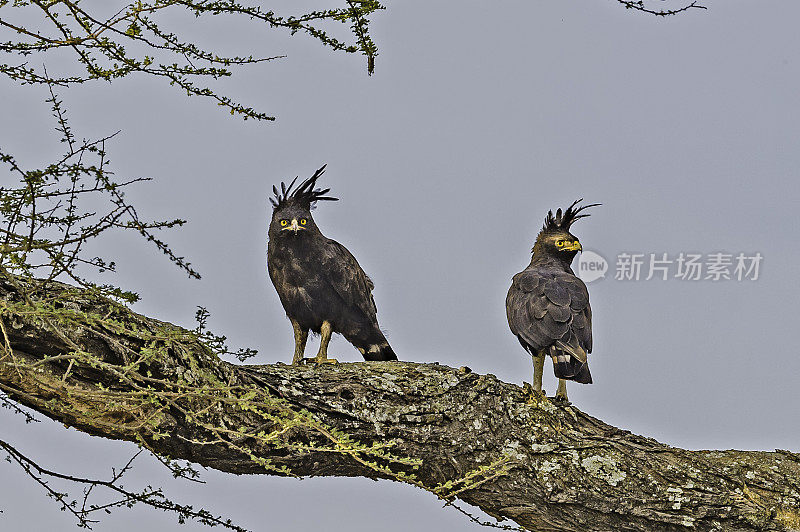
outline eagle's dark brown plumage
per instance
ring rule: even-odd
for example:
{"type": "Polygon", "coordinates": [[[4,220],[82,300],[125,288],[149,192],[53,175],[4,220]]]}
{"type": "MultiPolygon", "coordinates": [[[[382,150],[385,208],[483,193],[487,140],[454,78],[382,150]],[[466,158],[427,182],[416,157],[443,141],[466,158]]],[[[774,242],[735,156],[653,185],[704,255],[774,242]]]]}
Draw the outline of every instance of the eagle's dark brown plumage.
{"type": "Polygon", "coordinates": [[[321,334],[320,349],[315,359],[317,363],[336,360],[327,358],[327,346],[333,332],[340,333],[361,352],[366,360],[397,360],[396,356],[378,325],[376,315],[377,310],[372,296],[373,284],[350,252],[341,244],[324,236],[315,223],[310,211],[315,202],[338,199],[326,195],[330,189],[315,189],[317,180],[324,173],[325,165],[295,188],[296,177],[288,186],[281,182],[281,188],[273,187],[275,197],[270,199],[274,208],[270,225],[267,262],[269,274],[288,317],[293,325],[295,340],[294,364],[301,363],[309,330],[321,334]]]}
{"type": "Polygon", "coordinates": [[[534,390],[541,391],[544,356],[550,356],[553,361],[555,375],[560,379],[556,396],[566,402],[567,398],[565,379],[587,384],[592,382],[586,355],[592,351],[591,310],[586,286],[573,272],[570,265],[577,252],[583,248],[577,238],[568,231],[575,221],[589,215],[580,213],[585,209],[599,204],[576,206],[582,200],[577,200],[565,210],[549,211],[532,251],[531,263],[526,269],[514,276],[506,301],[506,309],[509,326],[521,344],[534,358],[534,390]]]}

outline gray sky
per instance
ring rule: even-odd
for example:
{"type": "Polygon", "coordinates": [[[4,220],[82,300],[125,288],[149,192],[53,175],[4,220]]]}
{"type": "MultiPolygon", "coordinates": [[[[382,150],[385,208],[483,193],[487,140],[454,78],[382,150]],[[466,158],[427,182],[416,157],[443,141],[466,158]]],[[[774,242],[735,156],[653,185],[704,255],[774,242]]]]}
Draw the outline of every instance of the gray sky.
{"type": "MultiPolygon", "coordinates": [[[[627,11],[612,2],[427,2],[409,0],[393,3],[376,17],[372,32],[380,51],[375,75],[368,78],[361,58],[329,52],[305,38],[246,32],[227,22],[214,32],[214,43],[240,54],[259,44],[264,55],[288,54],[288,58],[246,70],[223,85],[233,97],[278,116],[277,123],[241,122],[206,100],[186,97],[149,79],[133,79],[61,92],[78,136],[96,137],[123,129],[109,149],[118,177],[153,176],[157,180],[130,192],[143,214],[155,218],[181,216],[191,222],[167,238],[205,277],[190,281],[135,237],[104,242],[104,251],[118,258],[119,271],[112,281],[142,294],[135,311],[192,328],[196,304],[212,311],[211,327],[236,345],[258,348],[258,364],[291,360],[293,334],[264,268],[270,185],[329,164],[323,181],[341,201],[321,204],[314,215],[323,233],[347,246],[374,281],[379,320],[400,359],[464,365],[514,383],[531,380],[532,364],[505,324],[504,298],[512,276],[528,264],[530,248],[547,211],[581,197],[604,204],[572,228],[584,245],[610,261],[607,278],[588,284],[594,315],[595,352],[589,358],[595,385],[569,385],[570,398],[579,408],[614,425],[682,447],[799,450],[800,361],[794,339],[800,327],[796,267],[800,260],[797,217],[800,124],[798,2],[706,1],[708,8],[661,20],[627,11]],[[614,280],[615,258],[621,253],[761,253],[763,257],[758,281],[614,280]]],[[[224,514],[254,530],[451,530],[481,530],[425,492],[395,483],[350,479],[289,480],[206,473],[207,485],[199,488],[172,481],[147,457],[127,485],[163,482],[168,494],[224,514]]],[[[3,437],[46,465],[68,473],[106,473],[132,455],[132,445],[90,438],[51,422],[29,426],[0,410],[3,437]]],[[[0,145],[31,166],[58,153],[57,136],[43,137],[52,127],[42,88],[18,88],[2,80],[0,145]]],[[[68,529],[73,523],[12,466],[0,462],[0,526],[14,531],[68,529]]],[[[96,531],[178,528],[173,517],[145,510],[121,510],[103,520],[96,531]]],[[[340,360],[359,361],[359,353],[339,337],[329,351],[340,360]]],[[[544,388],[552,395],[556,384],[548,364],[544,388]]],[[[191,523],[180,530],[203,530],[191,523]]]]}

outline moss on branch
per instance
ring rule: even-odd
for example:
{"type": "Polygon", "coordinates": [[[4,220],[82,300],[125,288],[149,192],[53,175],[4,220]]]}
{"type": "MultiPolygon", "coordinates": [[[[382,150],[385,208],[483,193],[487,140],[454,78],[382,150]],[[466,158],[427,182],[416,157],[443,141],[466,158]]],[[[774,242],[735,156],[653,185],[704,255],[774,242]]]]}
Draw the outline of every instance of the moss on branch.
{"type": "Polygon", "coordinates": [[[545,397],[490,376],[433,364],[368,362],[319,367],[276,365],[246,366],[223,362],[191,331],[136,314],[124,306],[67,285],[51,283],[45,293],[28,286],[26,298],[11,283],[0,284],[0,311],[4,348],[0,355],[0,389],[19,403],[90,434],[137,442],[159,455],[236,473],[302,476],[360,476],[412,483],[447,501],[463,500],[500,519],[510,519],[529,530],[796,530],[800,511],[800,456],[787,452],[685,451],[612,427],[570,406],[557,406],[545,397]]]}

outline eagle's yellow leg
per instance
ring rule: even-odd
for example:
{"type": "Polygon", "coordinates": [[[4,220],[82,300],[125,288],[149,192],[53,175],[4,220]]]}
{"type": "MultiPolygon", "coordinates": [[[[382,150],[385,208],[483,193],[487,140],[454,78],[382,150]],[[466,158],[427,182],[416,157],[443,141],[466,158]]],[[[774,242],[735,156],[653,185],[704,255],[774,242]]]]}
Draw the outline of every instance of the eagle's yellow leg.
{"type": "Polygon", "coordinates": [[[566,384],[566,380],[562,379],[559,379],[559,382],[555,397],[558,399],[568,403],[567,391],[566,384]]]}
{"type": "Polygon", "coordinates": [[[302,363],[303,357],[308,335],[308,331],[301,328],[299,321],[291,320],[294,332],[295,345],[295,349],[292,362],[293,365],[297,365],[302,363]]]}
{"type": "Polygon", "coordinates": [[[542,392],[542,384],[543,370],[545,359],[544,354],[542,353],[537,356],[533,357],[534,370],[533,383],[533,390],[536,392],[542,392]]]}
{"type": "Polygon", "coordinates": [[[331,323],[327,321],[323,321],[321,328],[321,334],[320,347],[315,359],[315,364],[330,363],[338,363],[337,359],[327,358],[327,348],[332,335],[332,327],[331,323]]]}

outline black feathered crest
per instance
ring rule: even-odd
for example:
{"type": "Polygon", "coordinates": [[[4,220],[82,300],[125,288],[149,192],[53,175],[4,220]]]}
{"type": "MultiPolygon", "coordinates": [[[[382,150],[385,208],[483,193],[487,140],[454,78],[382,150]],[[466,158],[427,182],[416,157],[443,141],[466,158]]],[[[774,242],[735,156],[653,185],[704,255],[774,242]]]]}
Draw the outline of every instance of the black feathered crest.
{"type": "Polygon", "coordinates": [[[316,202],[325,200],[332,201],[338,201],[338,198],[325,196],[330,190],[330,188],[322,189],[314,189],[317,179],[323,175],[327,165],[323,165],[312,176],[301,183],[293,191],[293,188],[299,176],[294,178],[288,186],[281,181],[280,190],[273,184],[274,198],[269,198],[274,210],[291,205],[296,205],[306,209],[310,210],[316,202]]]}
{"type": "Polygon", "coordinates": [[[576,205],[584,200],[582,198],[575,201],[564,211],[559,208],[554,215],[551,209],[546,216],[542,231],[546,231],[563,230],[568,231],[573,223],[579,219],[590,216],[589,214],[579,214],[584,210],[588,208],[601,205],[602,204],[591,204],[580,206],[576,205]]]}

